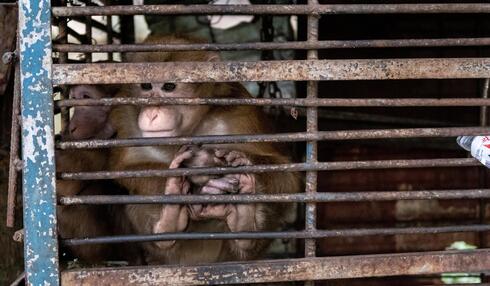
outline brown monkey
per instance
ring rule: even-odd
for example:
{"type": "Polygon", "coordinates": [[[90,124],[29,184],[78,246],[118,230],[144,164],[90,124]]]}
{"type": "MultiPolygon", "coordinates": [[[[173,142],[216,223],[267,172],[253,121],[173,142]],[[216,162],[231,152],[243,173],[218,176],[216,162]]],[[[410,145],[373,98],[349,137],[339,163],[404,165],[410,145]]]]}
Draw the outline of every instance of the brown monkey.
{"type": "MultiPolygon", "coordinates": [[[[267,118],[259,108],[251,106],[168,106],[163,105],[136,107],[123,105],[112,110],[111,120],[119,138],[142,137],[271,133],[272,129],[267,124],[267,118]]],[[[284,204],[212,204],[195,208],[183,205],[163,205],[127,206],[128,218],[133,222],[133,226],[138,233],[191,232],[209,232],[272,231],[280,228],[287,209],[284,204]]],[[[209,150],[214,150],[214,158],[228,166],[238,166],[256,164],[279,164],[291,162],[279,143],[248,143],[244,144],[208,145],[198,150],[191,148],[179,148],[174,146],[118,148],[111,151],[110,167],[114,170],[133,170],[179,168],[192,158],[202,156],[201,152],[205,152],[205,158],[210,156],[209,150]]],[[[200,263],[233,260],[252,259],[261,256],[270,242],[266,240],[219,240],[209,241],[192,240],[188,241],[164,241],[144,244],[147,263],[200,263]]],[[[300,184],[297,174],[286,172],[263,174],[234,174],[218,177],[208,181],[198,192],[205,194],[223,194],[237,192],[242,194],[265,193],[291,193],[300,191],[300,184]]],[[[251,97],[242,85],[235,83],[143,83],[123,92],[120,96],[149,97],[214,97],[247,98],[251,97]]],[[[169,195],[186,194],[190,192],[191,184],[188,178],[180,177],[170,178],[142,178],[122,179],[117,181],[132,194],[146,195],[155,194],[165,194],[169,195]]],[[[219,58],[214,52],[178,52],[140,53],[133,56],[133,61],[142,62],[169,61],[214,61],[219,58]]],[[[193,42],[186,39],[150,37],[145,43],[188,43],[193,42]]]]}
{"type": "MultiPolygon", "coordinates": [[[[62,135],[64,140],[79,139],[77,140],[94,138],[105,139],[112,137],[114,135],[115,131],[110,124],[108,118],[110,110],[110,106],[78,106],[74,108],[73,116],[70,121],[68,127],[64,130],[62,135]]],[[[111,97],[119,91],[120,86],[114,85],[78,85],[70,88],[69,97],[73,99],[98,99],[111,97]]]]}
{"type": "MultiPolygon", "coordinates": [[[[115,206],[95,205],[79,205],[75,206],[58,206],[57,211],[59,235],[63,238],[103,236],[112,235],[120,233],[131,233],[130,225],[124,218],[124,208],[115,206]]],[[[103,106],[78,106],[74,108],[74,112],[67,129],[62,131],[62,137],[66,140],[76,140],[92,138],[105,139],[112,137],[115,131],[108,120],[110,108],[103,106]]],[[[107,169],[108,150],[57,150],[56,155],[57,172],[99,171],[107,169]]],[[[98,245],[69,246],[69,249],[74,256],[88,263],[99,263],[106,260],[125,260],[136,263],[139,258],[137,252],[119,251],[121,246],[113,245],[98,245]]],[[[71,181],[57,180],[57,195],[62,196],[91,195],[117,195],[128,193],[124,189],[110,181],[71,181]]],[[[70,88],[70,97],[78,99],[85,98],[101,98],[113,96],[118,90],[116,86],[99,86],[79,85],[70,88]]]]}

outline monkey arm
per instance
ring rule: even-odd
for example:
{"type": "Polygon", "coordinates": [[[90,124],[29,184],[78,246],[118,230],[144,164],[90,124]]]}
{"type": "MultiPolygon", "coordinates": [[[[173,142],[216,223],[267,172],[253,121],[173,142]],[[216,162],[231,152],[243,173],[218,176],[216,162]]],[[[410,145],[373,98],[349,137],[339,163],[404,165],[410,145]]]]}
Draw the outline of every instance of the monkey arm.
{"type": "MultiPolygon", "coordinates": [[[[223,204],[221,205],[209,205],[202,210],[201,216],[211,218],[223,218],[231,232],[275,231],[279,229],[284,223],[287,211],[293,209],[284,204],[223,204]]],[[[261,193],[265,194],[284,193],[292,193],[300,191],[300,182],[299,177],[296,173],[286,172],[277,172],[273,173],[245,174],[235,174],[227,175],[217,180],[224,180],[233,177],[239,180],[239,194],[250,194],[261,193]]],[[[225,159],[230,166],[234,166],[270,164],[280,164],[290,162],[287,158],[278,153],[256,154],[248,154],[244,151],[217,149],[216,156],[225,159]]],[[[270,240],[229,240],[227,243],[228,247],[235,258],[242,259],[251,259],[261,254],[269,244],[270,240]]],[[[202,190],[206,190],[205,186],[202,190]]]]}

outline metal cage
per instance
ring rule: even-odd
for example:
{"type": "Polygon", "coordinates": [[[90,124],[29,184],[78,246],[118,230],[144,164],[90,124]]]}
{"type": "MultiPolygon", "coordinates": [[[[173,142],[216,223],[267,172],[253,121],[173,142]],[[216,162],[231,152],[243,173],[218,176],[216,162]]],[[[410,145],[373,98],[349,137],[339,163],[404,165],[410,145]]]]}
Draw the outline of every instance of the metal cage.
{"type": "Polygon", "coordinates": [[[323,15],[352,14],[391,14],[490,13],[490,4],[320,4],[315,0],[302,5],[160,5],[85,7],[51,6],[49,0],[19,0],[19,36],[23,179],[25,247],[25,267],[28,285],[191,285],[264,283],[286,281],[305,281],[352,278],[434,274],[449,272],[484,272],[490,270],[490,256],[487,249],[467,251],[444,251],[386,254],[316,257],[316,238],[361,236],[381,234],[428,234],[452,232],[482,232],[490,230],[490,225],[483,224],[423,227],[317,230],[317,203],[322,202],[407,200],[412,199],[489,199],[489,189],[441,190],[419,190],[403,192],[317,192],[317,171],[405,168],[426,168],[479,166],[473,158],[462,158],[318,162],[317,141],[442,137],[485,134],[489,129],[483,126],[321,131],[318,127],[318,107],[443,107],[474,106],[485,110],[490,103],[487,97],[488,83],[481,98],[318,98],[318,81],[421,79],[490,79],[490,58],[440,58],[358,59],[319,60],[317,49],[490,45],[490,38],[468,38],[322,41],[318,40],[319,18],[323,15]],[[58,262],[58,242],[56,226],[56,205],[97,204],[182,204],[207,203],[297,202],[306,204],[304,230],[251,233],[176,233],[71,239],[62,242],[71,245],[95,243],[135,242],[181,239],[295,238],[305,240],[303,258],[218,263],[207,265],[173,265],[112,268],[92,268],[60,272],[58,262]],[[104,172],[60,173],[59,178],[68,180],[209,174],[223,174],[241,172],[301,171],[306,173],[306,188],[304,193],[285,195],[165,196],[115,196],[63,197],[58,202],[55,189],[56,171],[54,149],[101,148],[124,146],[149,146],[165,144],[180,145],[188,143],[242,143],[246,142],[306,142],[306,158],[304,162],[279,165],[261,165],[232,168],[217,168],[104,172]],[[150,105],[154,103],[188,105],[225,105],[290,106],[303,107],[306,111],[306,131],[293,133],[186,137],[150,139],[95,140],[68,142],[54,142],[53,108],[60,108],[67,118],[66,108],[81,105],[110,105],[129,104],[150,105]],[[139,14],[169,15],[198,14],[239,15],[307,15],[307,38],[306,42],[156,45],[110,44],[105,45],[52,43],[51,33],[52,17],[59,21],[60,29],[66,29],[66,17],[89,17],[95,15],[117,15],[130,16],[139,14]],[[159,82],[268,81],[307,81],[306,97],[294,99],[188,99],[184,98],[160,99],[135,99],[119,98],[96,100],[53,99],[53,85],[135,83],[149,81],[159,82]],[[215,50],[220,51],[252,50],[295,49],[307,50],[307,59],[250,62],[178,63],[67,63],[66,53],[215,50]],[[60,53],[59,63],[52,63],[52,51],[60,53]]]}

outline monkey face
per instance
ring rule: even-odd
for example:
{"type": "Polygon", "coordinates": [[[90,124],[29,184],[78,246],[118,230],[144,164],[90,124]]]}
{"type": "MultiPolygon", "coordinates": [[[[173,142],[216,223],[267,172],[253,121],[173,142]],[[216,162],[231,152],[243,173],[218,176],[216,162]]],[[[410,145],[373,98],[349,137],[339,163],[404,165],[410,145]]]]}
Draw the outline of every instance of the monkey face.
{"type": "MultiPolygon", "coordinates": [[[[77,140],[93,138],[109,138],[113,135],[114,131],[110,125],[108,118],[110,107],[106,106],[78,106],[74,108],[73,116],[70,121],[67,129],[63,130],[62,134],[65,140],[77,140]]],[[[84,85],[80,85],[71,88],[69,95],[71,99],[98,99],[113,96],[108,94],[96,86],[84,85]]]]}
{"type": "MultiPolygon", "coordinates": [[[[141,107],[138,118],[138,125],[141,131],[143,137],[166,137],[186,134],[196,126],[199,122],[196,118],[201,115],[209,108],[202,106],[184,106],[163,105],[159,106],[141,107]]],[[[201,96],[196,88],[196,84],[184,83],[142,83],[137,88],[137,94],[141,97],[173,97],[192,98],[201,96]]]]}

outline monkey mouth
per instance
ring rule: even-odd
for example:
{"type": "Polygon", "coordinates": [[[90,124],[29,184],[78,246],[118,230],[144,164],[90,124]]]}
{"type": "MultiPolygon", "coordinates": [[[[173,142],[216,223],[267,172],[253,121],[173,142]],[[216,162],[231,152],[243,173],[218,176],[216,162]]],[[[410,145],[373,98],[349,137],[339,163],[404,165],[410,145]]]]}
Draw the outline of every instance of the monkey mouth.
{"type": "Polygon", "coordinates": [[[174,129],[170,129],[168,130],[150,131],[146,131],[142,130],[142,137],[174,137],[176,134],[174,129]]]}

